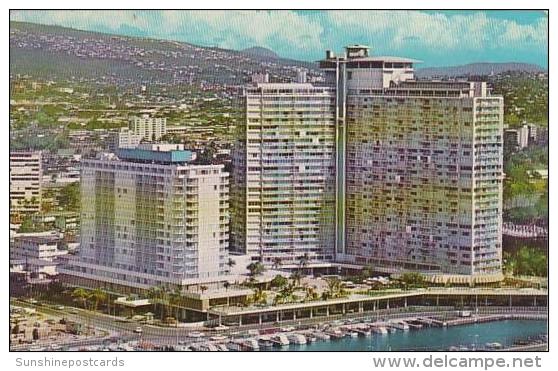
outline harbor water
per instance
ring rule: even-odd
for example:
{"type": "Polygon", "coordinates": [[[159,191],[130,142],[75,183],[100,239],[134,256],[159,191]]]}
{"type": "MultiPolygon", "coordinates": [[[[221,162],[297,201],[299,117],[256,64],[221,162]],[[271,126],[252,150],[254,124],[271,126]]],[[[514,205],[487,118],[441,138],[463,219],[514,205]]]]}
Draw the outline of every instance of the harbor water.
{"type": "Polygon", "coordinates": [[[448,327],[444,328],[438,327],[423,328],[419,330],[401,331],[384,335],[373,334],[372,336],[346,337],[337,340],[325,341],[320,341],[304,345],[291,345],[279,348],[275,347],[268,350],[277,351],[407,351],[411,350],[426,351],[446,351],[451,347],[461,347],[461,350],[470,350],[481,349],[488,343],[499,343],[505,347],[512,346],[516,341],[547,334],[547,321],[531,320],[504,320],[491,322],[448,327]]]}

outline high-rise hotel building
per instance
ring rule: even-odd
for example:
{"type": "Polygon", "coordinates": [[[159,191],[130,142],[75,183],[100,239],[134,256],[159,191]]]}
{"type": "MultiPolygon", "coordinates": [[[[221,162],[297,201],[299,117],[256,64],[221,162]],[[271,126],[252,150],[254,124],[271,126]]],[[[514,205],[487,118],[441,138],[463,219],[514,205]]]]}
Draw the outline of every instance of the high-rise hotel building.
{"type": "Polygon", "coordinates": [[[140,144],[138,148],[121,148],[114,154],[103,154],[98,159],[82,159],[81,202],[81,241],[79,255],[60,271],[75,283],[94,286],[96,282],[143,289],[161,285],[176,287],[203,282],[216,282],[226,271],[228,236],[228,173],[223,171],[223,165],[192,165],[196,154],[185,150],[182,145],[158,144],[140,144]]]}
{"type": "Polygon", "coordinates": [[[334,260],[335,216],[335,91],[326,87],[318,87],[305,83],[282,84],[270,83],[260,83],[245,89],[241,104],[244,116],[239,125],[237,139],[233,155],[233,190],[231,194],[232,215],[231,236],[231,251],[253,255],[269,266],[280,259],[282,266],[297,264],[301,256],[307,256],[311,261],[322,260],[334,260]]]}
{"type": "Polygon", "coordinates": [[[233,248],[259,256],[265,263],[277,255],[299,256],[310,246],[325,253],[314,255],[318,259],[331,260],[361,265],[368,264],[394,272],[404,269],[466,275],[498,275],[501,271],[501,250],[503,98],[491,95],[484,82],[415,80],[413,67],[415,60],[396,57],[371,57],[366,46],[355,45],[346,48],[346,55],[338,58],[328,51],[320,66],[325,75],[325,87],[294,84],[262,84],[246,90],[243,99],[245,118],[236,147],[234,189],[233,248]],[[321,174],[320,183],[300,171],[310,157],[310,148],[298,148],[300,140],[312,136],[316,151],[321,151],[316,170],[321,174]],[[307,201],[303,194],[325,207],[321,213],[325,218],[295,211],[307,201]],[[311,105],[303,103],[311,91],[323,95],[318,123],[311,105]],[[321,240],[304,228],[294,216],[305,215],[304,223],[315,225],[315,231],[328,231],[321,240]],[[304,125],[319,123],[324,136],[320,137],[304,125]],[[319,243],[299,244],[309,238],[319,243]],[[286,160],[280,166],[268,160],[286,160]],[[271,198],[279,189],[281,198],[271,198]],[[281,185],[269,184],[273,180],[281,185]]]}

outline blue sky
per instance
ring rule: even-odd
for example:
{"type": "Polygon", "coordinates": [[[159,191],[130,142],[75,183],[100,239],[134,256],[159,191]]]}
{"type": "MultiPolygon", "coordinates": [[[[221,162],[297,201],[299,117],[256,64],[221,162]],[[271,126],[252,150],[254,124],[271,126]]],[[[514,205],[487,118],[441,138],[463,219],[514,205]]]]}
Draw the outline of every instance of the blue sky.
{"type": "Polygon", "coordinates": [[[547,67],[548,45],[548,17],[543,11],[133,11],[12,11],[9,19],[46,24],[52,24],[81,29],[133,36],[141,36],[182,41],[207,46],[216,46],[233,49],[241,49],[253,46],[267,47],[284,57],[303,60],[317,60],[322,58],[327,48],[341,53],[345,45],[355,43],[368,44],[375,55],[391,55],[411,57],[424,61],[422,67],[456,65],[475,62],[527,62],[547,67]]]}

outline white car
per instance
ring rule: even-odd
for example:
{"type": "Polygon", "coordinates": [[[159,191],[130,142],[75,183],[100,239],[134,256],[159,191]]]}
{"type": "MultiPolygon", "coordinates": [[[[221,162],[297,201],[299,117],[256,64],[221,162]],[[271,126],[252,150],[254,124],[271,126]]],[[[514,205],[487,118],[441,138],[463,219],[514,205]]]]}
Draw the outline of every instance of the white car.
{"type": "Polygon", "coordinates": [[[135,328],[134,332],[139,334],[143,332],[142,327],[139,327],[139,326],[135,328]]]}

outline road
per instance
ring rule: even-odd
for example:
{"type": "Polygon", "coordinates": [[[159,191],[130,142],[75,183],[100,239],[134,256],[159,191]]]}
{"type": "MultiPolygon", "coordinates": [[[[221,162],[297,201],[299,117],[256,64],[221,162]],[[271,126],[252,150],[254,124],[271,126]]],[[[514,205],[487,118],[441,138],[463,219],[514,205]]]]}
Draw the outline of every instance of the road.
{"type": "MultiPolygon", "coordinates": [[[[56,344],[65,346],[96,345],[105,343],[111,338],[121,341],[142,340],[158,344],[175,344],[179,341],[193,340],[187,336],[192,332],[200,329],[186,328],[160,327],[129,321],[125,322],[120,318],[100,313],[72,307],[64,307],[64,309],[58,309],[52,306],[33,304],[15,299],[11,299],[10,303],[17,306],[31,308],[41,313],[55,317],[63,318],[107,331],[110,335],[101,339],[82,340],[78,341],[59,342],[56,344]],[[142,334],[134,332],[138,326],[142,328],[142,334]]],[[[33,345],[27,345],[28,348],[33,345]]]]}

